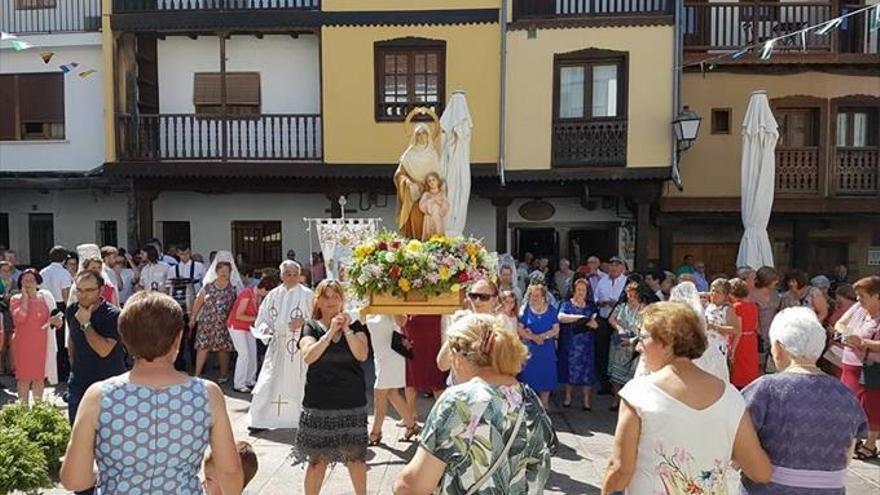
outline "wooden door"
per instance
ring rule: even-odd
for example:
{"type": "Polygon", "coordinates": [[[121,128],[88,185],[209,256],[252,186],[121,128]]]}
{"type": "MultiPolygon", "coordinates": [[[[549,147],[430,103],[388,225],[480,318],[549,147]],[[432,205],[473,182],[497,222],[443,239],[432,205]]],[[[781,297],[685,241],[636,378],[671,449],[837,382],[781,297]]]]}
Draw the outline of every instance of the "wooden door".
{"type": "Polygon", "coordinates": [[[41,267],[49,263],[49,251],[54,245],[54,225],[53,214],[49,213],[33,213],[29,215],[29,246],[30,264],[37,267],[41,267]]]}
{"type": "Polygon", "coordinates": [[[819,125],[818,110],[810,108],[786,108],[777,110],[776,114],[779,125],[780,136],[777,146],[783,148],[797,148],[814,147],[818,146],[819,136],[819,125]]]}
{"type": "Polygon", "coordinates": [[[241,255],[241,259],[250,266],[257,268],[274,267],[280,264],[282,256],[281,221],[234,221],[232,225],[232,239],[233,255],[241,255]]]}
{"type": "Polygon", "coordinates": [[[692,255],[696,262],[702,261],[706,267],[706,275],[710,280],[715,276],[734,276],[736,272],[736,260],[739,247],[738,243],[676,243],[673,248],[673,267],[665,267],[673,270],[681,264],[685,255],[692,255]]]}
{"type": "Polygon", "coordinates": [[[821,274],[832,274],[834,269],[838,265],[848,265],[848,255],[849,243],[845,241],[815,240],[810,243],[808,263],[808,273],[812,275],[821,274]]]}

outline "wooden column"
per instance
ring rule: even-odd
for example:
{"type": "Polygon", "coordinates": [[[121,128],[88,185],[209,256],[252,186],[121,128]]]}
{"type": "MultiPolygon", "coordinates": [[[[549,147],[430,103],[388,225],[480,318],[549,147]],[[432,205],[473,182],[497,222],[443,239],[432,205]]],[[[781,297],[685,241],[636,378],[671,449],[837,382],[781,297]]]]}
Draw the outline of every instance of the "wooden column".
{"type": "Polygon", "coordinates": [[[149,239],[153,237],[153,204],[159,193],[158,189],[152,188],[136,188],[134,190],[136,216],[137,218],[137,235],[136,242],[139,247],[149,239]]]}
{"type": "Polygon", "coordinates": [[[129,191],[127,195],[127,219],[126,240],[124,244],[127,248],[129,252],[133,253],[138,246],[140,232],[139,231],[139,219],[137,206],[137,201],[134,186],[134,179],[129,179],[129,191]]]}
{"type": "Polygon", "coordinates": [[[792,268],[807,270],[809,266],[809,224],[803,219],[796,218],[793,222],[793,237],[791,259],[792,268]]]}
{"type": "Polygon", "coordinates": [[[498,253],[503,254],[508,252],[508,245],[507,241],[508,233],[508,208],[512,203],[512,199],[508,198],[493,198],[491,201],[493,206],[495,206],[496,218],[496,238],[495,249],[498,253]]]}
{"type": "Polygon", "coordinates": [[[225,162],[228,156],[228,140],[229,130],[227,116],[227,91],[226,68],[226,40],[228,36],[226,32],[219,33],[220,55],[220,77],[221,121],[221,160],[225,162]]]}
{"type": "Polygon", "coordinates": [[[672,259],[674,242],[674,232],[677,226],[673,223],[664,223],[659,226],[659,254],[660,252],[659,268],[663,270],[670,270],[674,269],[674,260],[672,259]]]}
{"type": "Polygon", "coordinates": [[[642,271],[647,269],[648,261],[648,238],[650,226],[650,213],[651,203],[644,201],[637,201],[637,208],[636,242],[635,259],[635,270],[642,271]]]}

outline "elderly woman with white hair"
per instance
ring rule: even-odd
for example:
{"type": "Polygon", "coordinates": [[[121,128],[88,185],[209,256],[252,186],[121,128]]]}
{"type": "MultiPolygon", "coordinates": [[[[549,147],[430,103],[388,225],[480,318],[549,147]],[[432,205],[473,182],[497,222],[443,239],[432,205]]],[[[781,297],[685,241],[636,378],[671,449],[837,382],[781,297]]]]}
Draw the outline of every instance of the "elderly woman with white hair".
{"type": "Polygon", "coordinates": [[[836,495],[845,493],[847,465],[859,436],[864,434],[867,425],[864,413],[850,390],[834,377],[825,374],[815,365],[825,346],[825,331],[816,318],[812,309],[805,307],[785,309],[777,315],[770,328],[769,335],[772,356],[779,373],[761,377],[744,389],[743,393],[758,436],[774,467],[771,483],[758,485],[743,475],[740,494],[809,495],[836,495]]]}

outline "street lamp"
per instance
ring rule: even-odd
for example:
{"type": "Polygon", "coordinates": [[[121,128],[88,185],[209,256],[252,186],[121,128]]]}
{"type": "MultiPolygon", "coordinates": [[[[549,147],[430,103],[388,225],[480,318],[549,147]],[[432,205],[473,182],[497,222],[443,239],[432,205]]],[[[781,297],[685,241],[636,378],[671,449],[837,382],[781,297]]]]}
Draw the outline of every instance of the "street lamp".
{"type": "Polygon", "coordinates": [[[700,124],[702,119],[697,113],[691,110],[688,106],[684,106],[673,123],[675,133],[679,151],[683,151],[689,149],[698,136],[700,124]]]}

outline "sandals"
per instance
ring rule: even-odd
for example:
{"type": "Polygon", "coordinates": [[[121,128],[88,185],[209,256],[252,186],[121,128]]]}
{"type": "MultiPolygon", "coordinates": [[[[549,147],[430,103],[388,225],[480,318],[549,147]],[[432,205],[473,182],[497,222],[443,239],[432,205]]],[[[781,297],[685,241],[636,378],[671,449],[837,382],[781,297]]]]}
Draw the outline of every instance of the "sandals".
{"type": "Polygon", "coordinates": [[[878,457],[878,448],[869,449],[864,443],[860,443],[856,448],[854,454],[854,458],[858,460],[870,460],[878,457]]]}
{"type": "Polygon", "coordinates": [[[382,442],[382,434],[380,433],[379,432],[378,436],[375,436],[371,433],[369,436],[368,446],[372,447],[379,446],[382,442]]]}
{"type": "Polygon", "coordinates": [[[404,442],[411,442],[421,431],[423,428],[416,423],[411,427],[407,427],[403,437],[400,440],[404,442]]]}

